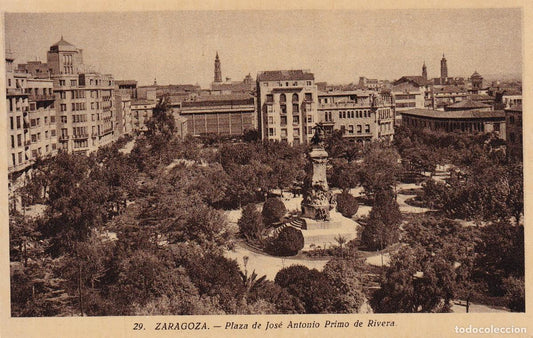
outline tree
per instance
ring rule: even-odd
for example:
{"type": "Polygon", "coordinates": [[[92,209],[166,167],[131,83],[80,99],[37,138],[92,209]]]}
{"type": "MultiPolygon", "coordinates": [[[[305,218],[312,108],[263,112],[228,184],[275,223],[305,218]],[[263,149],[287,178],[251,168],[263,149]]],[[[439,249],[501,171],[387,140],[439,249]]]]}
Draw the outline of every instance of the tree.
{"type": "Polygon", "coordinates": [[[257,209],[256,204],[248,204],[243,208],[242,215],[238,222],[239,229],[242,236],[249,240],[261,240],[262,236],[262,232],[265,230],[261,213],[257,209]]]}
{"type": "Polygon", "coordinates": [[[476,261],[477,276],[487,283],[491,295],[496,296],[503,296],[506,292],[503,281],[508,277],[523,278],[525,273],[524,238],[524,228],[522,225],[514,226],[507,222],[496,222],[485,226],[481,234],[481,240],[477,245],[476,250],[478,254],[476,261]]]}
{"type": "Polygon", "coordinates": [[[506,291],[507,305],[512,312],[525,312],[525,283],[524,278],[518,278],[510,277],[504,280],[504,287],[506,291]]]}
{"type": "Polygon", "coordinates": [[[342,158],[334,158],[329,161],[331,165],[331,169],[327,171],[329,175],[328,181],[332,186],[337,187],[341,189],[346,190],[357,187],[360,183],[360,164],[356,162],[349,162],[342,158]]]}
{"type": "Polygon", "coordinates": [[[401,222],[401,214],[397,203],[394,198],[394,193],[388,189],[386,190],[379,190],[375,193],[373,205],[367,222],[363,227],[361,235],[361,242],[370,250],[381,250],[390,245],[397,242],[399,238],[399,226],[401,222]]]}
{"type": "Polygon", "coordinates": [[[262,213],[263,219],[266,225],[271,225],[271,224],[280,222],[287,212],[286,208],[284,204],[280,198],[269,198],[263,205],[262,213]]]}
{"type": "Polygon", "coordinates": [[[381,288],[374,293],[371,304],[374,311],[380,313],[430,312],[449,312],[450,302],[454,296],[454,286],[455,274],[452,263],[448,262],[440,255],[432,255],[419,245],[415,247],[408,247],[399,251],[391,257],[391,261],[381,282],[381,288]]]}
{"type": "Polygon", "coordinates": [[[324,267],[323,273],[332,281],[332,285],[336,288],[338,297],[345,313],[357,313],[360,309],[365,300],[365,297],[362,290],[361,276],[362,272],[362,267],[359,260],[334,258],[327,263],[324,267]]]}
{"type": "Polygon", "coordinates": [[[384,146],[377,143],[375,144],[371,144],[364,157],[360,172],[361,183],[367,195],[370,196],[375,192],[381,190],[392,190],[398,180],[399,175],[401,172],[401,166],[399,163],[399,155],[394,148],[384,146]]]}
{"type": "Polygon", "coordinates": [[[304,305],[305,313],[344,313],[346,309],[342,306],[343,304],[339,298],[339,294],[333,285],[331,280],[324,274],[315,269],[309,270],[307,267],[299,265],[294,265],[282,269],[276,274],[275,283],[284,288],[291,294],[299,299],[304,305]]]}
{"type": "Polygon", "coordinates": [[[286,226],[288,227],[283,228],[277,237],[269,243],[267,250],[273,254],[281,256],[292,256],[297,254],[304,246],[304,238],[302,232],[298,229],[291,226],[286,226]]]}
{"type": "Polygon", "coordinates": [[[191,280],[197,286],[200,295],[206,295],[210,297],[217,297],[219,306],[227,313],[237,313],[237,307],[243,298],[245,289],[240,275],[240,271],[236,261],[228,259],[220,255],[209,254],[195,260],[187,262],[187,270],[191,280]]]}
{"type": "Polygon", "coordinates": [[[355,197],[348,192],[350,191],[344,190],[342,193],[337,195],[337,210],[344,216],[350,218],[355,214],[356,214],[359,206],[355,197]]]}
{"type": "Polygon", "coordinates": [[[256,129],[248,129],[244,131],[243,136],[243,140],[246,142],[255,142],[259,141],[261,137],[259,131],[256,129]]]}

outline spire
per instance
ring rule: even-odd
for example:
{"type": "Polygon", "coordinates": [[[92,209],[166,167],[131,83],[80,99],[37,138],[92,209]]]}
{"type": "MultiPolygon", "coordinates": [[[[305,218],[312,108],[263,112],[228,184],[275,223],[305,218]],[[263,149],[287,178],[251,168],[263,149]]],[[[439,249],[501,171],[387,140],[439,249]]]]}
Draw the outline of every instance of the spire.
{"type": "Polygon", "coordinates": [[[216,56],[214,64],[214,82],[217,83],[221,83],[222,81],[221,65],[218,53],[218,50],[216,53],[216,56]]]}

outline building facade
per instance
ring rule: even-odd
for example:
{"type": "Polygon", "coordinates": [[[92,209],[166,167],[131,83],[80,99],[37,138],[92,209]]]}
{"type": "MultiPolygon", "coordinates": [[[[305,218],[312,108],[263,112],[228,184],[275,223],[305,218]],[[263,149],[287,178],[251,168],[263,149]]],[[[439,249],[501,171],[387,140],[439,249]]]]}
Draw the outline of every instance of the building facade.
{"type": "Polygon", "coordinates": [[[393,100],[390,95],[366,91],[335,91],[331,92],[318,92],[318,122],[325,128],[327,133],[331,133],[334,130],[340,130],[345,138],[360,142],[364,142],[376,140],[385,140],[392,141],[394,133],[394,111],[393,100]]]}
{"type": "Polygon", "coordinates": [[[7,141],[9,151],[8,172],[11,173],[25,169],[30,163],[31,152],[29,151],[31,143],[31,138],[29,130],[29,96],[26,90],[29,75],[15,70],[12,55],[9,51],[6,51],[6,95],[7,141]]]}
{"type": "Polygon", "coordinates": [[[518,104],[505,108],[506,130],[506,138],[508,146],[508,150],[511,154],[522,157],[523,152],[523,140],[522,117],[522,104],[518,104]]]}
{"type": "Polygon", "coordinates": [[[314,133],[313,128],[317,122],[317,88],[314,82],[314,74],[306,70],[286,70],[282,71],[266,71],[258,73],[256,82],[257,86],[257,126],[263,140],[274,140],[283,141],[293,144],[309,143],[314,133]]]}
{"type": "Polygon", "coordinates": [[[228,95],[214,95],[202,97],[198,97],[191,101],[183,101],[177,110],[181,119],[176,121],[178,130],[182,135],[189,134],[195,136],[203,136],[211,134],[215,134],[225,136],[241,136],[247,130],[256,129],[255,121],[257,121],[255,110],[254,98],[248,94],[230,94],[228,95]]]}
{"type": "Polygon", "coordinates": [[[413,109],[402,113],[402,125],[412,128],[422,129],[427,128],[431,130],[438,130],[448,132],[495,133],[502,139],[506,140],[506,124],[504,111],[469,110],[457,111],[441,111],[425,109],[413,109]]]}
{"type": "Polygon", "coordinates": [[[146,124],[153,114],[153,110],[156,105],[156,100],[132,100],[131,103],[132,128],[133,131],[138,132],[143,132],[147,130],[146,124]]]}

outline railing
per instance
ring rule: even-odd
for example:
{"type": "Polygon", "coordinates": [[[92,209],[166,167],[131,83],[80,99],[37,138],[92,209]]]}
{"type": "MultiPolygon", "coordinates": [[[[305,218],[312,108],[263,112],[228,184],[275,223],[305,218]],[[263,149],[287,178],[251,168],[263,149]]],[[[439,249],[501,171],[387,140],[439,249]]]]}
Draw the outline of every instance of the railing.
{"type": "Polygon", "coordinates": [[[80,139],[86,139],[90,136],[87,134],[74,134],[73,137],[73,139],[79,140],[80,139]]]}
{"type": "Polygon", "coordinates": [[[60,135],[59,137],[59,141],[67,141],[69,139],[69,135],[60,135]]]}
{"type": "Polygon", "coordinates": [[[372,103],[368,102],[341,102],[339,103],[323,103],[319,104],[320,109],[321,108],[354,108],[370,108],[372,103]]]}
{"type": "Polygon", "coordinates": [[[43,95],[39,95],[33,94],[29,96],[29,99],[35,101],[51,101],[55,100],[55,96],[53,95],[47,95],[49,94],[43,95]]]}
{"type": "Polygon", "coordinates": [[[7,95],[21,95],[25,94],[23,88],[7,88],[7,95]]]}

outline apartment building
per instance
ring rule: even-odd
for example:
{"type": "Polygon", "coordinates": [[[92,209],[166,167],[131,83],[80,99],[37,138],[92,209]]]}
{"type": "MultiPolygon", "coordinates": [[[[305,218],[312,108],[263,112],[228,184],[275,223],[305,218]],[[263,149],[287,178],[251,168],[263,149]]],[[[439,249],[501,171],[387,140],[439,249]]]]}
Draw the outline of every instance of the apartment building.
{"type": "Polygon", "coordinates": [[[326,133],[330,133],[334,130],[340,130],[343,136],[357,142],[366,142],[376,140],[392,140],[394,133],[394,107],[391,95],[384,93],[378,93],[374,91],[368,91],[359,90],[355,91],[342,91],[318,92],[318,122],[326,129],[326,133]]]}
{"type": "Polygon", "coordinates": [[[284,141],[290,144],[309,143],[314,133],[312,129],[317,122],[317,87],[314,82],[314,74],[307,70],[282,70],[280,71],[265,71],[258,73],[256,82],[257,88],[257,126],[263,140],[273,140],[284,141]]]}

